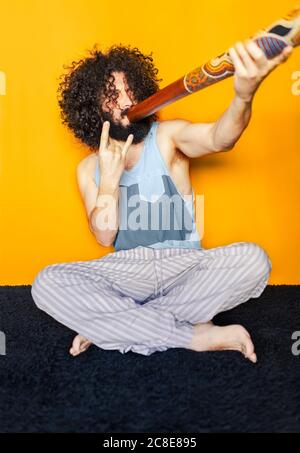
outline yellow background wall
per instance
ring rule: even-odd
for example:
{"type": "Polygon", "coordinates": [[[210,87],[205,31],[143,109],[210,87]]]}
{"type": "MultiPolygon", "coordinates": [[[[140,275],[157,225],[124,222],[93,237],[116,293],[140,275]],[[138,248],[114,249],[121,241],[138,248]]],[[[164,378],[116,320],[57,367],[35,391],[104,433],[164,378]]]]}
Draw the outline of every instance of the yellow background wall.
{"type": "MultiPolygon", "coordinates": [[[[63,65],[86,56],[88,51],[96,42],[104,50],[113,43],[132,44],[145,53],[151,52],[162,79],[161,87],[167,85],[207,60],[221,53],[238,40],[244,39],[281,17],[295,5],[294,1],[219,1],[209,2],[191,1],[187,3],[177,0],[143,2],[139,0],[114,1],[90,0],[16,0],[12,2],[1,0],[0,55],[1,86],[0,97],[0,263],[0,285],[31,284],[37,272],[47,264],[99,258],[114,249],[99,246],[89,230],[76,181],[76,164],[89,153],[60,122],[56,93],[59,75],[64,72],[63,65]],[[6,94],[2,93],[6,78],[6,94]]],[[[205,233],[201,244],[207,248],[239,241],[253,241],[265,248],[273,262],[270,284],[300,284],[300,242],[299,185],[300,163],[300,95],[292,94],[293,74],[300,69],[300,47],[286,63],[277,68],[263,83],[256,95],[251,123],[236,146],[232,151],[191,161],[191,175],[196,194],[205,194],[205,233]]],[[[183,118],[199,122],[215,121],[228,106],[233,97],[233,78],[229,79],[179,101],[161,111],[161,120],[183,118]]]]}

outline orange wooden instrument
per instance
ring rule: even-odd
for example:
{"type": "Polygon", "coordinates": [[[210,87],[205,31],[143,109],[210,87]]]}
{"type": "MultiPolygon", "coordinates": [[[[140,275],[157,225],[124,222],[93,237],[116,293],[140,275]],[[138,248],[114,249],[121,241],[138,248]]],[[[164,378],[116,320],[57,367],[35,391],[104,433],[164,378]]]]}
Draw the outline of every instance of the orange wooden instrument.
{"type": "MultiPolygon", "coordinates": [[[[170,84],[128,110],[127,115],[130,121],[133,122],[140,120],[154,113],[160,109],[182,98],[233,75],[234,73],[234,66],[227,50],[219,56],[210,60],[201,66],[193,70],[174,82],[170,84]]],[[[300,44],[300,7],[296,7],[283,18],[271,24],[268,28],[261,30],[251,37],[264,52],[267,58],[271,59],[280,53],[288,44],[294,47],[300,44]]]]}

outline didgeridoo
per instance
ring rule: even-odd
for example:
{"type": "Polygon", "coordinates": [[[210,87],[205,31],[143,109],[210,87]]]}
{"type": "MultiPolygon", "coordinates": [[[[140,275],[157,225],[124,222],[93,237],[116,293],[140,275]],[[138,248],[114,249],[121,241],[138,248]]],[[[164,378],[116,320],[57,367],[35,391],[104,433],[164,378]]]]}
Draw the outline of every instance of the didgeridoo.
{"type": "MultiPolygon", "coordinates": [[[[160,109],[184,97],[233,75],[235,70],[229,53],[226,50],[224,53],[210,60],[201,66],[196,68],[179,79],[160,90],[141,102],[130,108],[127,113],[128,118],[132,122],[140,120],[154,113],[160,109]]],[[[296,7],[281,19],[271,24],[268,28],[260,30],[254,35],[250,39],[256,42],[258,46],[262,49],[268,59],[275,57],[288,45],[295,47],[300,44],[300,7],[296,7]]]]}

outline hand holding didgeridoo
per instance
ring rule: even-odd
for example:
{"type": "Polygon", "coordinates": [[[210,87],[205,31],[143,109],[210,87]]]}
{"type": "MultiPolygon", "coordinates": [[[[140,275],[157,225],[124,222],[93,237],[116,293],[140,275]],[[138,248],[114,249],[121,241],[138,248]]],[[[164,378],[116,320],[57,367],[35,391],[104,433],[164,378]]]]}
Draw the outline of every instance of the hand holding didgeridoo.
{"type": "Polygon", "coordinates": [[[244,100],[251,97],[258,87],[261,81],[279,64],[287,59],[293,48],[300,44],[300,7],[297,7],[281,19],[273,23],[268,27],[258,32],[243,44],[239,42],[219,56],[198,67],[130,109],[127,114],[130,121],[134,122],[149,116],[164,107],[184,97],[231,76],[236,73],[235,87],[237,95],[241,95],[244,100]]]}

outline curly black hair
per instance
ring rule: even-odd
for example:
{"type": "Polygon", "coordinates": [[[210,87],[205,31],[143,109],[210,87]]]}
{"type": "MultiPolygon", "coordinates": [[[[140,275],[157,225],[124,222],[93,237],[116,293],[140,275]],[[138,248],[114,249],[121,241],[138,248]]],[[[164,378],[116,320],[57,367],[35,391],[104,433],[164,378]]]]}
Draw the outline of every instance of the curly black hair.
{"type": "MultiPolygon", "coordinates": [[[[100,115],[100,104],[103,96],[115,101],[118,95],[113,84],[112,72],[124,72],[128,86],[134,96],[137,103],[147,98],[159,90],[159,83],[162,79],[157,78],[158,71],[153,64],[152,52],[148,55],[143,54],[135,47],[120,45],[113,45],[104,53],[97,49],[97,43],[89,52],[87,57],[78,61],[73,61],[70,66],[62,66],[69,71],[61,75],[57,93],[62,121],[74,134],[81,141],[94,151],[99,147],[102,128],[102,123],[100,115]]],[[[148,119],[150,123],[158,118],[156,114],[152,114],[148,119]]]]}

